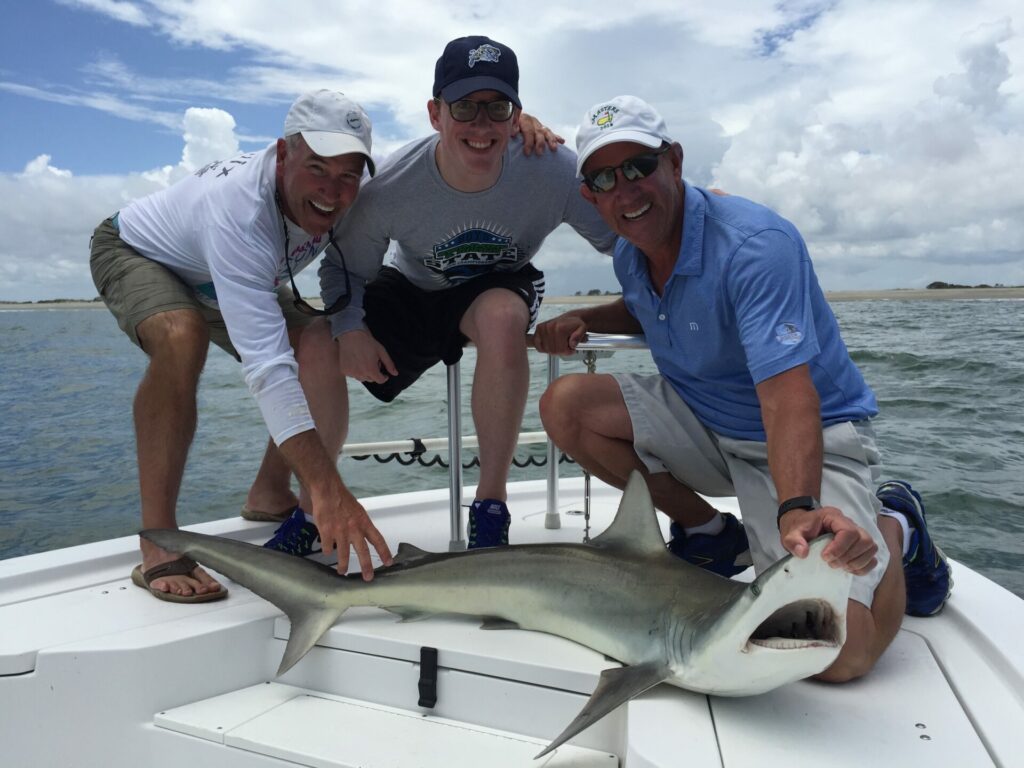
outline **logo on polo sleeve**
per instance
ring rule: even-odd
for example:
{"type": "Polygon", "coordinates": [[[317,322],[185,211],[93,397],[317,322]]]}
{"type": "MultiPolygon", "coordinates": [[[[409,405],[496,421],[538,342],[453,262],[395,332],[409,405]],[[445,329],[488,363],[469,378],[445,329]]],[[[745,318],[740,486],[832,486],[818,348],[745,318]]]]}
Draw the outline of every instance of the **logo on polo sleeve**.
{"type": "Polygon", "coordinates": [[[780,343],[784,345],[790,346],[798,344],[803,338],[803,333],[795,323],[785,322],[776,326],[776,340],[780,343]]]}

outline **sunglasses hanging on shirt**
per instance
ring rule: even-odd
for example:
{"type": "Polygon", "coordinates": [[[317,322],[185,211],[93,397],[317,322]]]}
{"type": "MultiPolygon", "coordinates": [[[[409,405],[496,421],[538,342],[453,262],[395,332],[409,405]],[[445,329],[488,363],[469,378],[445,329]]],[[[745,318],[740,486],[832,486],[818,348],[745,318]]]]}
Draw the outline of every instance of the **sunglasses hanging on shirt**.
{"type": "Polygon", "coordinates": [[[293,304],[296,310],[303,314],[310,316],[327,316],[332,315],[346,308],[350,302],[351,296],[351,285],[349,273],[346,266],[344,254],[333,239],[333,232],[328,230],[328,242],[339,254],[345,276],[345,292],[328,307],[322,310],[313,306],[303,299],[297,287],[290,263],[290,246],[288,225],[281,208],[279,195],[275,194],[275,200],[281,219],[285,237],[284,260],[294,295],[293,304]]]}

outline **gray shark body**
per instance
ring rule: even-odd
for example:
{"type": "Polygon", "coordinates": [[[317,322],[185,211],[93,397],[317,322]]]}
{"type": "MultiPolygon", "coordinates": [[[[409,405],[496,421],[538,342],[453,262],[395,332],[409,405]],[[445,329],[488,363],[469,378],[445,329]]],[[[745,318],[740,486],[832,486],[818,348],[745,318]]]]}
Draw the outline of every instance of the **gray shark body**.
{"type": "Polygon", "coordinates": [[[845,639],[845,617],[851,575],[827,566],[820,555],[830,536],[815,540],[806,559],[783,558],[749,584],[725,579],[683,561],[667,552],[647,488],[639,474],[633,473],[612,525],[589,544],[527,544],[457,553],[432,554],[401,544],[394,566],[377,569],[373,582],[363,582],[358,574],[342,577],[328,566],[232,540],[179,531],[149,530],[141,534],[164,549],[189,555],[277,605],[291,620],[291,632],[278,674],[292,667],[350,606],[376,606],[410,619],[445,612],[504,620],[504,626],[547,632],[579,642],[627,665],[603,671],[597,687],[579,715],[538,757],[552,750],[628,700],[661,682],[700,692],[728,696],[756,694],[820,672],[833,662],[845,639]]]}

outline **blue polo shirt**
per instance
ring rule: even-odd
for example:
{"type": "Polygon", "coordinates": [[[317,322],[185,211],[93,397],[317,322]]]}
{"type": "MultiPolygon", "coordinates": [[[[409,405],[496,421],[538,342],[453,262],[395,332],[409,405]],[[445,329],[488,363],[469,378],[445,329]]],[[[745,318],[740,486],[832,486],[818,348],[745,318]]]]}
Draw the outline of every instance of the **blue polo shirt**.
{"type": "Polygon", "coordinates": [[[878,411],[874,395],[848,354],[835,318],[818,284],[805,244],[796,227],[769,209],[740,197],[716,195],[686,183],[682,242],[675,268],[660,298],[652,287],[644,253],[620,237],[617,243],[613,262],[627,308],[641,324],[657,367],[695,414],[710,430],[737,439],[766,440],[755,384],[806,362],[820,398],[823,426],[873,417],[878,411]]]}

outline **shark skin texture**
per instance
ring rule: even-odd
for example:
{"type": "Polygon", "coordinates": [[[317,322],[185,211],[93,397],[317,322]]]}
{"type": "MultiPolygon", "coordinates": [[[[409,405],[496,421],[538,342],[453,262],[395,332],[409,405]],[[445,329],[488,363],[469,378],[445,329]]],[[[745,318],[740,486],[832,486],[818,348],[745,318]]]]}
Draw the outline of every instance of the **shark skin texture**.
{"type": "Polygon", "coordinates": [[[749,583],[730,580],[691,565],[667,552],[648,490],[639,472],[630,477],[612,525],[588,544],[540,543],[449,553],[429,553],[407,544],[400,544],[394,565],[377,569],[373,582],[364,582],[357,573],[341,577],[329,566],[242,542],[181,531],[147,530],[140,534],[165,549],[185,554],[253,591],[282,610],[291,622],[291,633],[277,674],[289,670],[351,606],[376,606],[409,620],[442,613],[477,616],[488,620],[488,626],[543,631],[581,643],[626,665],[603,671],[596,688],[580,713],[537,757],[545,755],[632,698],[663,682],[701,693],[728,696],[754,695],[821,672],[834,661],[844,642],[851,574],[830,567],[820,556],[832,535],[816,538],[806,559],[785,556],[749,583]]]}

